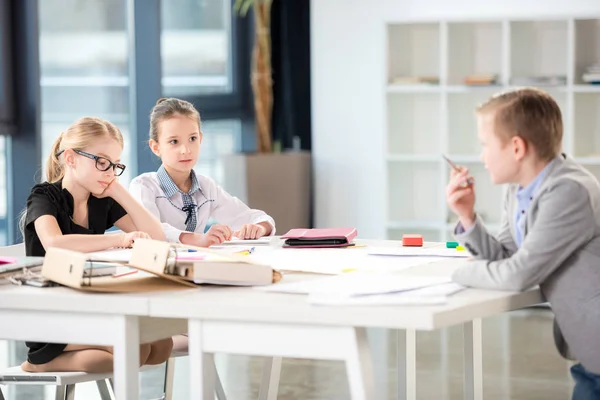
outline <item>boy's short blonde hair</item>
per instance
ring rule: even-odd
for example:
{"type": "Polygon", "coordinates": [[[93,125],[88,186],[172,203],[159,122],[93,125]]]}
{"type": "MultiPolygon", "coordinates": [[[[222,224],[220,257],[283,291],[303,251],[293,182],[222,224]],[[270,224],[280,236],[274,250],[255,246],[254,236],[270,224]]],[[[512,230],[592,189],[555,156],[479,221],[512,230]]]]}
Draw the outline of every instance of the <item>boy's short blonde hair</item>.
{"type": "Polygon", "coordinates": [[[497,94],[476,108],[476,113],[481,114],[494,113],[494,130],[502,138],[507,140],[515,136],[519,136],[533,147],[538,157],[544,160],[550,160],[555,157],[561,152],[563,131],[562,115],[559,107],[555,100],[547,92],[534,88],[523,88],[497,94]]]}

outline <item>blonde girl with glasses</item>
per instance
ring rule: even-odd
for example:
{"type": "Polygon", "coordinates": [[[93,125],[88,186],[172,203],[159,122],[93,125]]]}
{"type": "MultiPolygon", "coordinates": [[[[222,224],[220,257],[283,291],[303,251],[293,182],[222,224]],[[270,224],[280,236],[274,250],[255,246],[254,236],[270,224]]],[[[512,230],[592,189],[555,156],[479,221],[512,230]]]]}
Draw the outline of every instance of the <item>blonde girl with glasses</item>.
{"type": "MultiPolygon", "coordinates": [[[[117,247],[130,247],[136,238],[151,238],[157,240],[166,240],[160,222],[129,194],[117,179],[126,168],[120,161],[123,145],[123,137],[118,128],[110,122],[95,117],[86,117],[78,120],[59,136],[54,143],[47,163],[47,181],[34,186],[27,200],[27,206],[22,223],[27,256],[44,256],[47,248],[54,247],[83,252],[99,251],[117,247]],[[103,235],[112,226],[119,228],[124,233],[103,235]]],[[[105,346],[79,345],[27,342],[29,349],[27,361],[22,364],[23,370],[31,372],[78,371],[94,373],[108,372],[112,370],[113,360],[113,348],[105,346]]],[[[172,348],[172,339],[142,345],[140,349],[140,364],[160,364],[168,359],[172,348]]]]}

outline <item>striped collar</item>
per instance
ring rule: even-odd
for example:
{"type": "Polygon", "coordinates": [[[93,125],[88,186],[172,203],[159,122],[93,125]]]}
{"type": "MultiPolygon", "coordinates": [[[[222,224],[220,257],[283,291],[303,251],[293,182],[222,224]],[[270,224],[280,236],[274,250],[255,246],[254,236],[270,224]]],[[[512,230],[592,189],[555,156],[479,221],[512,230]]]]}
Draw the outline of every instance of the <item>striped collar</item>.
{"type": "Polygon", "coordinates": [[[190,175],[192,181],[192,185],[188,193],[185,193],[178,188],[169,175],[163,165],[157,170],[157,177],[160,185],[167,198],[170,198],[177,193],[192,195],[197,191],[201,190],[194,170],[192,168],[190,175]]]}

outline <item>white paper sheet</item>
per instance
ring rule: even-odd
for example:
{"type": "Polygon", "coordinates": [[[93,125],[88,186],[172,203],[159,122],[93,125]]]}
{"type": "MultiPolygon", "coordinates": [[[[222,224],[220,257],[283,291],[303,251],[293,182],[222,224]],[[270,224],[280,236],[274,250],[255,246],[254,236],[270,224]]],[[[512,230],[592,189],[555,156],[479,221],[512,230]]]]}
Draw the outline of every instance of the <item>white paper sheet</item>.
{"type": "Polygon", "coordinates": [[[259,289],[270,292],[278,292],[298,294],[308,294],[312,295],[321,294],[332,296],[361,296],[399,292],[443,284],[452,282],[450,277],[424,276],[425,277],[387,274],[378,274],[358,273],[359,272],[329,277],[320,278],[287,283],[279,283],[259,289]]]}
{"type": "Polygon", "coordinates": [[[448,300],[447,296],[416,296],[402,293],[400,294],[391,294],[367,296],[353,297],[328,296],[324,295],[308,296],[308,302],[315,305],[332,306],[390,306],[413,305],[417,306],[446,304],[448,300]]]}
{"type": "Polygon", "coordinates": [[[366,272],[391,272],[442,260],[440,257],[408,257],[404,258],[388,257],[369,257],[368,252],[368,247],[356,248],[351,247],[347,248],[315,249],[270,248],[268,252],[258,248],[252,257],[256,260],[278,270],[287,271],[315,273],[333,275],[349,272],[359,271],[366,272]]]}
{"type": "Polygon", "coordinates": [[[395,247],[369,247],[368,251],[370,255],[379,256],[391,256],[414,257],[422,257],[467,258],[472,256],[467,250],[460,251],[452,248],[438,247],[406,247],[399,246],[395,247]]]}
{"type": "Polygon", "coordinates": [[[346,296],[323,294],[313,294],[308,296],[309,303],[317,305],[356,306],[415,305],[437,305],[447,303],[449,296],[466,289],[464,286],[451,282],[395,293],[380,294],[361,296],[346,296]]]}

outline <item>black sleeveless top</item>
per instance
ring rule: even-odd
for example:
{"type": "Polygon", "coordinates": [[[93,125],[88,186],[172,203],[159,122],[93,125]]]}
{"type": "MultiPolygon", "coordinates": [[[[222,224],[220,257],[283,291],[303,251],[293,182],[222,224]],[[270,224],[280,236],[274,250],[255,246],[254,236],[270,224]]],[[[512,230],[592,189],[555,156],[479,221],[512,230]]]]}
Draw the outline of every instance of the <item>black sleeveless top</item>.
{"type": "MultiPolygon", "coordinates": [[[[27,207],[24,231],[24,239],[27,256],[42,256],[46,253],[35,230],[34,222],[38,218],[45,215],[51,215],[55,217],[63,235],[74,234],[103,234],[109,229],[121,218],[128,213],[112,198],[97,198],[91,195],[88,200],[88,229],[78,225],[72,220],[74,205],[73,197],[67,190],[62,188],[62,181],[54,183],[44,182],[33,187],[30,195],[27,200],[27,207]]],[[[46,364],[62,353],[67,344],[55,344],[31,342],[25,343],[29,347],[28,360],[31,364],[46,364]]]]}

